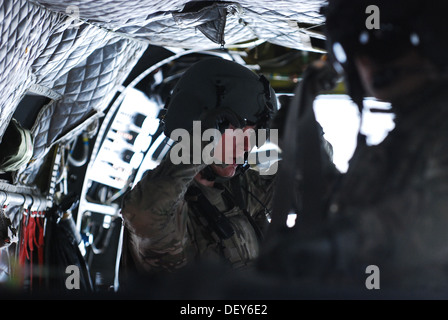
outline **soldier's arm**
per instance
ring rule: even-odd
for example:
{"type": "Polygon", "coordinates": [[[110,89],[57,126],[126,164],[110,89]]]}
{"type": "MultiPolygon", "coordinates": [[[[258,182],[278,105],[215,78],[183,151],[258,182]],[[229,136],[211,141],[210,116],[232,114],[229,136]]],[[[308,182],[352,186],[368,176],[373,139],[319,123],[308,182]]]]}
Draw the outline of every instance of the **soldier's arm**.
{"type": "Polygon", "coordinates": [[[202,164],[183,164],[173,165],[168,156],[159,166],[147,174],[126,196],[123,202],[122,213],[125,227],[129,233],[130,247],[133,258],[139,269],[155,272],[163,270],[174,270],[187,262],[185,248],[188,240],[187,225],[187,208],[184,199],[185,192],[195,175],[206,166],[202,164]]]}
{"type": "Polygon", "coordinates": [[[157,233],[159,226],[167,227],[166,224],[178,210],[184,200],[184,196],[187,189],[196,174],[204,168],[205,164],[180,164],[174,165],[168,157],[161,162],[159,166],[147,174],[142,179],[126,196],[123,202],[122,212],[126,227],[133,233],[143,236],[151,236],[157,233]]]}
{"type": "MultiPolygon", "coordinates": [[[[185,247],[188,242],[187,223],[187,207],[184,197],[187,190],[196,175],[207,166],[200,159],[200,164],[196,164],[195,151],[200,150],[202,156],[202,150],[211,143],[207,141],[199,141],[193,131],[192,136],[183,142],[183,136],[178,145],[183,147],[175,149],[182,153],[187,152],[187,159],[182,159],[179,164],[174,164],[171,160],[171,156],[176,156],[176,152],[171,152],[156,169],[147,174],[124,199],[122,209],[124,224],[130,234],[132,251],[135,259],[139,260],[142,266],[153,270],[160,269],[173,269],[182,264],[186,261],[185,247]]],[[[232,124],[236,127],[241,127],[239,117],[225,107],[218,110],[214,109],[201,115],[202,130],[219,127],[219,125],[227,122],[232,124]]]]}

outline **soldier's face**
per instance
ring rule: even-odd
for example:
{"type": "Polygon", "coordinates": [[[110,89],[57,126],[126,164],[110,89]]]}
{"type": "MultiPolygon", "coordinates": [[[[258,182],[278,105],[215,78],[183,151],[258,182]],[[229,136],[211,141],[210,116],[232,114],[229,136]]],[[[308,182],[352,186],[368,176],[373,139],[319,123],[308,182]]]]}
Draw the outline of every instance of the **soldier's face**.
{"type": "Polygon", "coordinates": [[[432,74],[434,68],[430,62],[423,58],[414,51],[411,51],[395,60],[385,63],[380,63],[369,57],[364,55],[358,55],[355,59],[355,63],[363,85],[368,94],[380,100],[396,103],[400,103],[417,93],[431,80],[432,74]]]}
{"type": "Polygon", "coordinates": [[[217,165],[215,164],[211,165],[212,168],[217,175],[224,177],[232,177],[235,175],[237,166],[243,163],[245,153],[251,151],[253,147],[251,140],[251,135],[255,134],[254,130],[256,126],[246,126],[241,129],[237,129],[232,126],[229,127],[221,137],[217,145],[214,150],[214,158],[219,159],[222,163],[222,165],[217,165]]]}

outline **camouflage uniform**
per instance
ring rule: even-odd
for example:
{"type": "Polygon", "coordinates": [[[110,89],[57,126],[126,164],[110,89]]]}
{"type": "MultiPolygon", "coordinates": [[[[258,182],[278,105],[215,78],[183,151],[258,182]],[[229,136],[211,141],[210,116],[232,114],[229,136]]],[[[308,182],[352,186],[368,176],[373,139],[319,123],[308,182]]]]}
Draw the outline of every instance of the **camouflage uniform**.
{"type": "MultiPolygon", "coordinates": [[[[125,270],[130,271],[133,267],[138,274],[147,274],[164,271],[174,271],[200,259],[214,260],[223,258],[234,268],[248,267],[258,254],[259,244],[255,230],[244,213],[232,200],[235,196],[230,187],[230,182],[209,187],[197,183],[193,178],[205,165],[172,164],[168,156],[158,167],[148,173],[125,198],[122,211],[125,228],[122,258],[125,270]],[[187,190],[194,186],[197,187],[217,209],[225,214],[233,228],[234,234],[228,239],[222,239],[210,228],[200,212],[195,211],[194,198],[187,195],[187,190]]],[[[243,195],[247,204],[247,211],[262,231],[267,225],[266,208],[270,208],[273,190],[273,177],[260,175],[254,170],[248,170],[245,174],[234,178],[241,179],[243,195]]]]}

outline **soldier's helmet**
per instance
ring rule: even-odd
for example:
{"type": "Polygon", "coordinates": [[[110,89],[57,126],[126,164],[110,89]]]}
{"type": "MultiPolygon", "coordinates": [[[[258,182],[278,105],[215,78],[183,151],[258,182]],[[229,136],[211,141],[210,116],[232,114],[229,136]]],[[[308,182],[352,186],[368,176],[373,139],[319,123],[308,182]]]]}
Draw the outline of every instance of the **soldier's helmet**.
{"type": "Polygon", "coordinates": [[[338,67],[342,67],[345,72],[347,83],[352,95],[358,94],[356,85],[359,81],[352,59],[358,54],[363,54],[381,63],[385,63],[395,60],[410,50],[414,50],[434,63],[444,74],[448,68],[446,53],[448,46],[448,39],[444,34],[446,27],[446,17],[448,13],[448,1],[442,0],[427,1],[417,0],[329,0],[327,5],[322,9],[326,19],[326,33],[328,50],[332,59],[338,67]],[[377,25],[371,23],[375,17],[377,25]]]}
{"type": "Polygon", "coordinates": [[[192,65],[182,76],[176,84],[167,105],[167,112],[164,118],[164,134],[169,137],[173,130],[180,128],[191,130],[194,121],[199,121],[204,112],[217,108],[226,108],[230,109],[243,119],[249,125],[255,125],[259,128],[266,127],[277,109],[277,99],[274,91],[269,82],[264,76],[260,76],[238,63],[220,58],[206,58],[192,65]]]}

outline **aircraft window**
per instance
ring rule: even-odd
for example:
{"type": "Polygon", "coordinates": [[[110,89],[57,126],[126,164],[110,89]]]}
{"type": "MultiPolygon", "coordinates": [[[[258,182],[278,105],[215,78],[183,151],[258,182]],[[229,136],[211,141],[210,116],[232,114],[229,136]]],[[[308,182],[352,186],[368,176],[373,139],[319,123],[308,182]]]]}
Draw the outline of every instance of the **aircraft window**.
{"type": "MultiPolygon", "coordinates": [[[[316,119],[321,125],[324,131],[324,137],[333,145],[333,161],[338,169],[342,172],[346,172],[348,168],[348,162],[352,156],[356,146],[357,134],[360,126],[359,113],[356,105],[350,100],[349,96],[340,94],[319,95],[314,104],[314,108],[316,115],[316,119]]],[[[361,132],[366,135],[368,145],[375,145],[380,143],[394,127],[393,114],[386,111],[390,108],[390,104],[378,101],[371,98],[364,99],[364,108],[361,132]],[[376,110],[384,110],[387,112],[371,112],[376,110]]]]}

